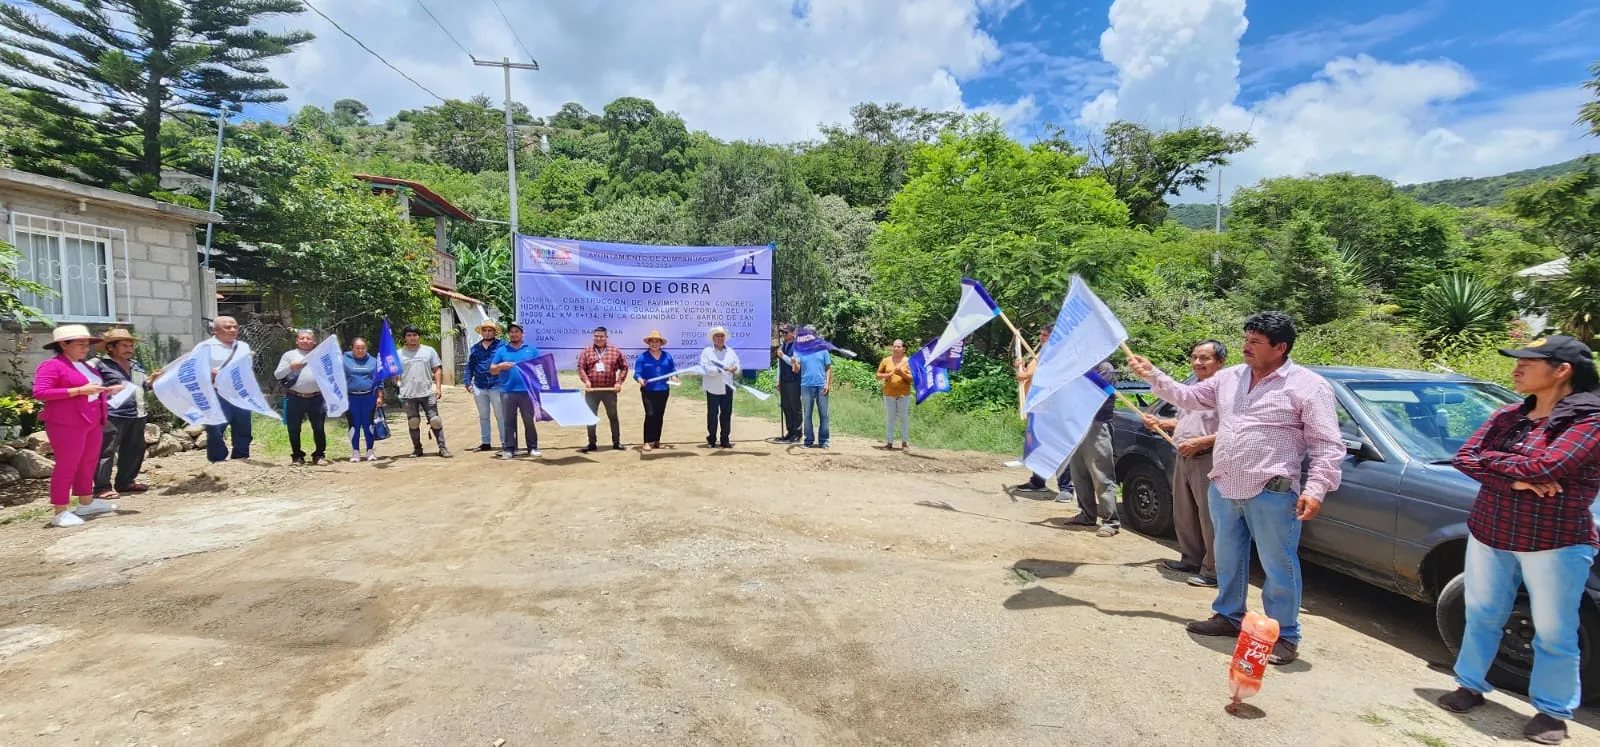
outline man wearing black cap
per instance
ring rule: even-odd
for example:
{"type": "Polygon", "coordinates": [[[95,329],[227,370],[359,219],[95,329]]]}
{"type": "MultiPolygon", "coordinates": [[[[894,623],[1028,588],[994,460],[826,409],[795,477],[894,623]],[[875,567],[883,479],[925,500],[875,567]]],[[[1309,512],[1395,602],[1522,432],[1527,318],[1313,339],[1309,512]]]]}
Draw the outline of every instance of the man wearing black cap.
{"type": "Polygon", "coordinates": [[[780,402],[785,430],[785,435],[778,440],[784,443],[794,443],[801,440],[801,392],[800,373],[793,368],[794,352],[796,333],[794,325],[785,322],[778,327],[783,339],[779,347],[780,359],[778,367],[778,375],[780,402]]]}
{"type": "Polygon", "coordinates": [[[402,370],[398,386],[413,446],[413,457],[421,457],[424,453],[421,436],[422,416],[426,416],[441,457],[448,458],[453,456],[447,447],[437,403],[442,394],[442,361],[434,349],[421,343],[421,332],[416,326],[408,325],[402,331],[403,348],[397,353],[402,370]]]}
{"type": "Polygon", "coordinates": [[[1592,350],[1571,336],[1550,336],[1518,349],[1502,349],[1501,354],[1517,359],[1512,376],[1515,389],[1528,397],[1522,402],[1504,407],[1491,416],[1461,448],[1452,463],[1481,486],[1468,518],[1469,535],[1464,568],[1465,625],[1455,669],[1458,689],[1437,699],[1442,708],[1463,713],[1485,704],[1483,694],[1493,690],[1485,676],[1504,643],[1506,622],[1517,602],[1520,587],[1526,588],[1533,626],[1533,662],[1527,690],[1537,714],[1524,726],[1524,737],[1541,744],[1557,744],[1567,738],[1567,723],[1582,700],[1579,633],[1586,586],[1600,540],[1591,510],[1600,491],[1600,399],[1592,350]]]}

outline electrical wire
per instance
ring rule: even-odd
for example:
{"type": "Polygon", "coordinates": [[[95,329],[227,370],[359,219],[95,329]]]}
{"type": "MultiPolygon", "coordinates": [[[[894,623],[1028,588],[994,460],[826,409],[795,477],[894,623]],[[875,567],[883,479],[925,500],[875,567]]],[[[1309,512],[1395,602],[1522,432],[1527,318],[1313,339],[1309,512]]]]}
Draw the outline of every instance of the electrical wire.
{"type": "Polygon", "coordinates": [[[432,20],[461,51],[471,57],[471,53],[454,37],[431,10],[420,0],[416,0],[417,3],[432,20]]]}
{"type": "Polygon", "coordinates": [[[534,61],[534,57],[515,30],[514,26],[504,12],[497,0],[491,0],[491,2],[499,13],[505,22],[507,27],[511,32],[518,45],[527,56],[530,61],[534,61]]]}
{"type": "Polygon", "coordinates": [[[398,74],[426,93],[442,103],[447,102],[444,98],[435,93],[385,59],[336,22],[307,0],[301,0],[301,2],[368,53],[398,74]]]}

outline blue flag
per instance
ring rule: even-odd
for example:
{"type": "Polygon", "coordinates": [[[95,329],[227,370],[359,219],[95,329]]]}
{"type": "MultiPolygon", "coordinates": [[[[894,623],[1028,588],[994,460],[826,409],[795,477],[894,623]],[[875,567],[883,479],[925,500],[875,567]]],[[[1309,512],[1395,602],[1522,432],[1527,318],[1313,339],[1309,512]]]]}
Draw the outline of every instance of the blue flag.
{"type": "Polygon", "coordinates": [[[536,419],[540,421],[550,421],[554,419],[544,409],[540,396],[540,392],[554,392],[567,391],[560,388],[558,373],[553,353],[545,353],[538,357],[517,363],[513,369],[525,380],[537,411],[536,419]]]}
{"type": "Polygon", "coordinates": [[[941,336],[931,345],[929,358],[937,362],[945,359],[946,354],[962,340],[1002,313],[998,305],[979,281],[963,277],[958,305],[941,336]]]}
{"type": "Polygon", "coordinates": [[[932,361],[931,365],[936,368],[952,372],[958,371],[961,367],[965,342],[959,340],[956,345],[932,361]]]}
{"type": "Polygon", "coordinates": [[[802,326],[796,336],[794,348],[795,354],[804,355],[825,351],[835,352],[841,350],[816,333],[812,326],[802,326]]]}
{"type": "Polygon", "coordinates": [[[377,354],[379,361],[379,365],[374,377],[375,386],[388,378],[398,378],[401,374],[401,367],[398,357],[398,352],[388,319],[384,318],[378,343],[377,354]]]}
{"type": "Polygon", "coordinates": [[[1116,396],[1115,386],[1091,370],[1063,386],[1044,406],[1028,414],[1022,463],[1037,475],[1050,476],[1056,474],[1091,427],[1094,418],[1108,396],[1116,396]]]}
{"type": "Polygon", "coordinates": [[[928,363],[928,353],[936,341],[920,349],[909,358],[908,364],[912,374],[916,404],[920,404],[933,394],[950,391],[950,383],[947,369],[928,363]]]}

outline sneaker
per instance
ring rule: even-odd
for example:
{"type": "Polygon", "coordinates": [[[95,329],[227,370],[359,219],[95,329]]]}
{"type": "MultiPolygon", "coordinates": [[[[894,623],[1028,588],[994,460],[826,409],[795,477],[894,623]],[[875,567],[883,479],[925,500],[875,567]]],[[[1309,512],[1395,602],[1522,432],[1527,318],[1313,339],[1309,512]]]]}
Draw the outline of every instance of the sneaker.
{"type": "Polygon", "coordinates": [[[1196,574],[1201,570],[1200,566],[1196,564],[1187,563],[1181,560],[1166,559],[1161,562],[1162,566],[1170,570],[1182,573],[1196,574]]]}
{"type": "Polygon", "coordinates": [[[830,444],[827,442],[823,442],[817,447],[826,450],[830,449],[830,444]]]}
{"type": "Polygon", "coordinates": [[[358,452],[358,454],[354,454],[350,457],[349,462],[354,463],[359,463],[363,460],[361,456],[358,452]]]}
{"type": "Polygon", "coordinates": [[[902,450],[909,450],[909,444],[905,442],[902,442],[900,446],[901,451],[902,450]]]}
{"type": "Polygon", "coordinates": [[[327,466],[331,464],[330,461],[325,458],[321,457],[317,457],[311,461],[312,466],[327,466]]]}
{"type": "Polygon", "coordinates": [[[1568,737],[1566,722],[1539,712],[1524,727],[1523,734],[1529,741],[1546,745],[1558,745],[1568,737]]]}
{"type": "Polygon", "coordinates": [[[1441,707],[1455,713],[1465,713],[1481,706],[1486,702],[1483,695],[1464,687],[1460,687],[1454,691],[1441,696],[1436,701],[1441,707]]]}
{"type": "Polygon", "coordinates": [[[1274,645],[1273,649],[1268,658],[1268,663],[1274,665],[1284,665],[1295,661],[1298,657],[1298,644],[1280,639],[1274,645]]]}
{"type": "Polygon", "coordinates": [[[63,511],[55,514],[49,524],[54,527],[63,528],[79,526],[85,524],[84,520],[71,511],[63,511]]]}
{"type": "Polygon", "coordinates": [[[365,457],[366,461],[371,462],[377,461],[378,457],[373,450],[368,450],[365,457]]]}
{"type": "Polygon", "coordinates": [[[496,455],[496,458],[504,460],[510,460],[515,458],[516,454],[511,451],[502,451],[496,455]]]}
{"type": "Polygon", "coordinates": [[[1097,537],[1106,538],[1116,536],[1119,532],[1119,526],[1115,524],[1105,524],[1100,527],[1096,534],[1097,537]]]}
{"type": "Polygon", "coordinates": [[[1063,490],[1059,492],[1054,500],[1057,503],[1071,503],[1075,502],[1075,495],[1070,491],[1063,490]]]}
{"type": "Polygon", "coordinates": [[[447,458],[445,459],[453,458],[453,454],[447,447],[441,446],[438,453],[441,458],[447,458]]]}
{"type": "Polygon", "coordinates": [[[530,449],[525,452],[527,456],[534,458],[539,458],[543,456],[542,452],[537,449],[530,449]]]}
{"type": "Polygon", "coordinates": [[[1236,637],[1240,631],[1239,626],[1228,618],[1220,614],[1215,614],[1205,621],[1193,622],[1186,624],[1186,631],[1199,635],[1221,637],[1236,637]]]}
{"type": "Polygon", "coordinates": [[[1186,583],[1191,586],[1205,588],[1218,588],[1218,578],[1201,574],[1193,576],[1187,579],[1186,583]]]}
{"type": "Polygon", "coordinates": [[[816,448],[815,444],[812,442],[807,442],[803,444],[803,448],[811,449],[816,448]]]}
{"type": "Polygon", "coordinates": [[[114,512],[118,510],[118,504],[112,503],[103,499],[97,498],[86,504],[81,504],[71,512],[80,517],[90,516],[105,513],[114,512]]]}
{"type": "Polygon", "coordinates": [[[306,466],[306,460],[302,457],[294,458],[290,461],[292,466],[306,466]]]}
{"type": "Polygon", "coordinates": [[[494,447],[488,443],[483,443],[474,449],[474,451],[479,452],[489,452],[494,451],[494,447]]]}

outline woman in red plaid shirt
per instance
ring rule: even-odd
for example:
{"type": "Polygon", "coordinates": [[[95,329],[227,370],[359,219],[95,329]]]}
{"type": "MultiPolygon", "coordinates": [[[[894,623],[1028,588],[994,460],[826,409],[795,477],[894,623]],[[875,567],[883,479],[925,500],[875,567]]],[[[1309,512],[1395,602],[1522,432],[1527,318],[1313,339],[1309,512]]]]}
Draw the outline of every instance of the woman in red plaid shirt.
{"type": "Polygon", "coordinates": [[[1543,744],[1557,744],[1567,737],[1566,723],[1581,699],[1579,644],[1580,608],[1599,541],[1591,509],[1600,490],[1600,399],[1592,351],[1581,342],[1568,336],[1552,336],[1516,350],[1502,349],[1500,353],[1518,359],[1512,376],[1516,390],[1529,396],[1523,403],[1499,409],[1462,447],[1453,461],[1456,467],[1482,484],[1468,519],[1469,538],[1465,564],[1465,630],[1455,669],[1459,689],[1438,698],[1442,708],[1461,713],[1482,705],[1491,688],[1485,676],[1500,647],[1504,626],[1517,599],[1519,585],[1527,587],[1534,626],[1534,664],[1529,685],[1530,700],[1538,712],[1523,729],[1527,739],[1543,744]]]}

